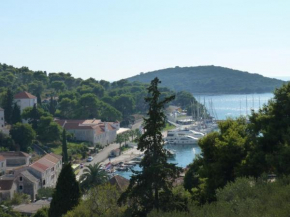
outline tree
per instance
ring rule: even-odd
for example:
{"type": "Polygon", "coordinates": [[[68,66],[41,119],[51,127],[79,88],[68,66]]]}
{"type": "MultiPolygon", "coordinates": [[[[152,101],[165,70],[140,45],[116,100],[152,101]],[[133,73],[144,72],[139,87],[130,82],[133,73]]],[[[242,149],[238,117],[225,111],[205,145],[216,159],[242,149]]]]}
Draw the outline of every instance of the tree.
{"type": "Polygon", "coordinates": [[[123,134],[117,134],[116,141],[116,143],[120,145],[120,149],[123,142],[124,142],[124,138],[123,134]]]}
{"type": "Polygon", "coordinates": [[[80,178],[81,186],[81,188],[85,190],[95,186],[98,185],[105,183],[108,179],[108,177],[107,173],[103,170],[101,168],[100,162],[96,164],[92,165],[86,165],[84,170],[82,171],[84,172],[80,178]]]}
{"type": "Polygon", "coordinates": [[[32,127],[28,124],[16,123],[17,124],[13,125],[10,131],[10,134],[12,138],[15,142],[20,148],[20,150],[26,152],[31,145],[33,140],[36,136],[36,134],[32,127]]]}
{"type": "Polygon", "coordinates": [[[49,209],[48,207],[44,207],[38,210],[37,211],[33,216],[34,217],[48,217],[48,213],[49,209]]]}
{"type": "Polygon", "coordinates": [[[49,111],[51,115],[54,115],[55,114],[56,108],[55,109],[56,105],[56,101],[52,98],[54,97],[51,96],[49,104],[49,111]]]}
{"type": "Polygon", "coordinates": [[[49,217],[60,217],[65,214],[70,210],[71,210],[78,205],[80,200],[81,194],[78,182],[77,183],[76,178],[70,163],[64,165],[58,178],[58,179],[55,191],[54,191],[52,200],[50,206],[49,213],[49,217]]]}
{"type": "Polygon", "coordinates": [[[66,130],[64,129],[63,128],[62,141],[62,151],[63,161],[64,163],[68,163],[68,159],[67,146],[66,130]]]}
{"type": "Polygon", "coordinates": [[[145,127],[144,128],[145,132],[140,138],[138,145],[138,149],[146,152],[140,164],[142,171],[133,171],[130,181],[130,184],[126,191],[122,194],[119,200],[119,204],[125,203],[129,198],[133,203],[131,207],[133,209],[134,215],[141,216],[146,216],[154,207],[158,212],[159,209],[166,210],[170,209],[170,204],[160,202],[167,198],[173,198],[172,187],[172,183],[178,176],[181,170],[173,164],[167,162],[167,156],[163,147],[164,144],[161,132],[165,123],[165,115],[163,111],[165,104],[174,99],[174,96],[172,96],[160,101],[160,92],[158,89],[159,79],[157,78],[151,81],[151,84],[148,88],[148,92],[149,96],[144,99],[149,105],[148,118],[144,118],[145,127]]]}
{"type": "Polygon", "coordinates": [[[12,117],[13,105],[13,101],[14,97],[12,92],[10,88],[8,88],[8,89],[4,95],[3,98],[2,102],[2,106],[5,112],[4,111],[4,115],[5,121],[9,124],[13,123],[12,122],[12,117]]]}
{"type": "Polygon", "coordinates": [[[64,90],[66,87],[65,83],[61,81],[55,81],[51,83],[51,87],[54,88],[57,93],[64,90]]]}
{"type": "Polygon", "coordinates": [[[16,104],[18,103],[14,103],[13,111],[12,112],[12,116],[11,123],[14,124],[18,123],[19,122],[21,123],[22,122],[21,115],[20,107],[16,104]]]}
{"type": "Polygon", "coordinates": [[[42,102],[41,97],[39,91],[37,94],[37,104],[41,106],[42,104],[42,102]]]}
{"type": "Polygon", "coordinates": [[[116,188],[116,186],[109,184],[105,184],[103,185],[99,185],[89,190],[88,194],[87,195],[86,200],[82,201],[82,203],[74,209],[66,214],[65,217],[80,217],[78,216],[87,217],[100,217],[98,216],[107,217],[121,217],[128,216],[130,215],[126,215],[125,210],[126,210],[126,206],[120,207],[117,205],[117,201],[120,195],[120,193],[116,188]]]}
{"type": "Polygon", "coordinates": [[[40,118],[37,131],[39,140],[40,140],[44,142],[50,142],[59,141],[61,138],[61,127],[55,122],[54,122],[52,117],[48,116],[49,117],[42,117],[40,118]]]}

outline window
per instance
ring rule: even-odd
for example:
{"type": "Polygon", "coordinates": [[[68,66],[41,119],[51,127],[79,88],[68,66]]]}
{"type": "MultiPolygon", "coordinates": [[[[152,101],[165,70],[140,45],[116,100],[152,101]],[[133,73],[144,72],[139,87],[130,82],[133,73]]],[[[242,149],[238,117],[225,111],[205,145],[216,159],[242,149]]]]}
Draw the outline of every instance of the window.
{"type": "Polygon", "coordinates": [[[43,180],[43,185],[45,185],[45,180],[43,180]]]}
{"type": "Polygon", "coordinates": [[[19,185],[19,190],[23,190],[23,186],[21,185],[19,185]]]}
{"type": "Polygon", "coordinates": [[[19,178],[20,181],[23,181],[23,177],[21,175],[19,178]]]}

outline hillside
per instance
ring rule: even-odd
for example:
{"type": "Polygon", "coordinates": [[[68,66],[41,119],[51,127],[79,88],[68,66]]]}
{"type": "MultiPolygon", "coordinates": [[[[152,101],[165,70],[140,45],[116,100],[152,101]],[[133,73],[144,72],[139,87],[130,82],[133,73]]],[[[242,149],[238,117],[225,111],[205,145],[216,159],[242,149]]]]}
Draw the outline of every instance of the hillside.
{"type": "Polygon", "coordinates": [[[177,91],[187,91],[192,93],[207,94],[225,94],[248,93],[261,93],[272,92],[275,88],[280,87],[283,83],[283,81],[276,79],[268,78],[258,74],[254,74],[222,67],[212,66],[199,66],[197,67],[178,67],[159,70],[146,73],[141,73],[138,75],[128,78],[129,81],[137,81],[145,83],[149,83],[154,77],[158,77],[162,81],[162,85],[177,91]]]}

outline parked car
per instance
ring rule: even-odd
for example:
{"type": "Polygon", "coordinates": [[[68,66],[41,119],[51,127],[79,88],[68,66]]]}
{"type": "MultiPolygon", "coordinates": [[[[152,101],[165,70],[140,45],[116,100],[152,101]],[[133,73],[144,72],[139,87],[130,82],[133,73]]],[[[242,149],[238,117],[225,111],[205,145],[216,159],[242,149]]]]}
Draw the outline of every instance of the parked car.
{"type": "Polygon", "coordinates": [[[84,166],[83,163],[81,163],[80,166],[81,170],[84,166]]]}
{"type": "Polygon", "coordinates": [[[91,156],[89,156],[87,160],[87,162],[89,162],[93,161],[93,157],[91,156]]]}

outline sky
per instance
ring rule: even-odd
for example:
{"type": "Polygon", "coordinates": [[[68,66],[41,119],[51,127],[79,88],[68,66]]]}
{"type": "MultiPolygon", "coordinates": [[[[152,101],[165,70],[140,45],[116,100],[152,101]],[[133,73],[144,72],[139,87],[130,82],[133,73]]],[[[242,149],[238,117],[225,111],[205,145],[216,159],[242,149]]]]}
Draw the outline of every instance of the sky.
{"type": "Polygon", "coordinates": [[[0,0],[0,62],[17,67],[27,66],[32,70],[40,70],[50,72],[70,72],[74,77],[102,79],[112,81],[130,77],[140,73],[178,66],[182,67],[189,66],[212,65],[221,66],[261,74],[268,77],[282,77],[290,76],[290,0],[273,1],[257,0],[178,0],[148,0],[144,1],[130,0],[81,0],[51,0],[47,1],[31,0],[0,0]]]}

